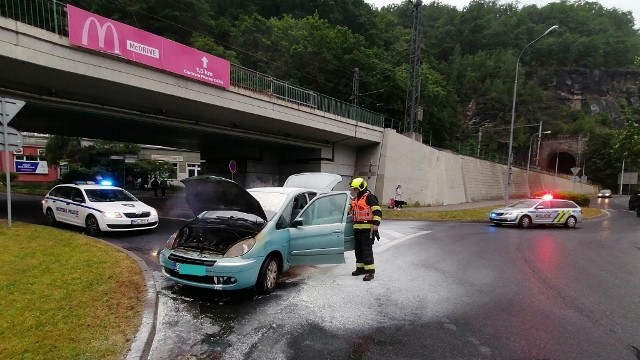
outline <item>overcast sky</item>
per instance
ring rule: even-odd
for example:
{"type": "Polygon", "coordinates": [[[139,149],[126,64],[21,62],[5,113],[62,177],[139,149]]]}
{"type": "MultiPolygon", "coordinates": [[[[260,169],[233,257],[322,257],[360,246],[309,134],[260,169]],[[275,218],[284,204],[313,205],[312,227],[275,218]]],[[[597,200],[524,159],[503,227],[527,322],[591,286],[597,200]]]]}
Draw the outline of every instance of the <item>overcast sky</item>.
{"type": "MultiPolygon", "coordinates": [[[[624,11],[632,11],[636,24],[636,28],[640,27],[640,0],[600,0],[599,3],[608,8],[616,7],[624,11]]],[[[403,2],[400,0],[365,0],[377,7],[381,7],[390,4],[403,2]]],[[[469,0],[441,0],[441,3],[453,5],[460,9],[469,4],[469,0]]],[[[540,7],[554,1],[544,0],[521,0],[519,3],[521,7],[525,5],[535,4],[540,7]]],[[[431,0],[425,0],[423,2],[427,3],[431,0]]]]}

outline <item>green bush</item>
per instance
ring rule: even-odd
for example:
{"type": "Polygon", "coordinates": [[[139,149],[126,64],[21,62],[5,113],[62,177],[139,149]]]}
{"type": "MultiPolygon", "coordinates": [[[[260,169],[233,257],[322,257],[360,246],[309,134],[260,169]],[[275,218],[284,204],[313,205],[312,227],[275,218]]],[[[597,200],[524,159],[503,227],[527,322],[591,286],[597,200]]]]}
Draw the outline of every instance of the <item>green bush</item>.
{"type": "MultiPolygon", "coordinates": [[[[18,174],[14,172],[10,172],[9,174],[11,183],[15,182],[19,175],[18,174]]],[[[3,183],[3,185],[6,181],[6,173],[4,172],[0,172],[0,183],[3,183]]]]}
{"type": "MultiPolygon", "coordinates": [[[[582,207],[589,207],[590,203],[590,195],[580,194],[569,192],[560,191],[558,192],[551,192],[555,199],[560,199],[573,201],[578,205],[582,207]]],[[[535,197],[539,197],[544,195],[548,193],[547,191],[541,191],[532,195],[535,197]]]]}

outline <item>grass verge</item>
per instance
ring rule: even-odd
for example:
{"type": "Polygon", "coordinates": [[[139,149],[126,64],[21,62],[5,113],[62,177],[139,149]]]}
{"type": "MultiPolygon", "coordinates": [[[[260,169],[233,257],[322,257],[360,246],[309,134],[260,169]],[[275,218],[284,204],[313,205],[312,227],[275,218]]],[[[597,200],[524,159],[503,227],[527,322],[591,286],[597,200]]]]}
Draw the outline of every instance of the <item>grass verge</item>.
{"type": "MultiPolygon", "coordinates": [[[[459,210],[435,211],[424,211],[405,209],[400,211],[394,210],[383,210],[383,219],[398,220],[410,220],[433,221],[488,221],[488,217],[491,210],[492,210],[500,206],[492,206],[488,207],[459,210]]],[[[582,208],[584,217],[586,219],[594,218],[602,214],[602,211],[598,209],[588,208],[582,208]]]]}
{"type": "Polygon", "coordinates": [[[143,309],[145,289],[143,276],[136,262],[127,255],[112,247],[82,235],[41,226],[17,223],[10,228],[3,221],[0,225],[0,240],[3,246],[0,256],[3,270],[0,274],[0,344],[0,359],[120,359],[124,357],[139,327],[143,309]]]}

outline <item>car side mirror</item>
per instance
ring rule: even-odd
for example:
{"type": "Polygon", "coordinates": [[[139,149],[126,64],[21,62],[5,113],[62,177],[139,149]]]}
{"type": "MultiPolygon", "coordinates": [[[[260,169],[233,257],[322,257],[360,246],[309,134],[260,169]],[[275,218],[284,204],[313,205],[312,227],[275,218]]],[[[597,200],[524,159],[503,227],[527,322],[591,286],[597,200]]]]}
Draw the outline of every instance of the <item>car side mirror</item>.
{"type": "Polygon", "coordinates": [[[297,218],[292,222],[291,226],[292,228],[296,228],[304,225],[303,219],[301,218],[297,218]]]}
{"type": "Polygon", "coordinates": [[[536,210],[543,209],[544,209],[544,206],[536,206],[535,208],[536,210]]]}

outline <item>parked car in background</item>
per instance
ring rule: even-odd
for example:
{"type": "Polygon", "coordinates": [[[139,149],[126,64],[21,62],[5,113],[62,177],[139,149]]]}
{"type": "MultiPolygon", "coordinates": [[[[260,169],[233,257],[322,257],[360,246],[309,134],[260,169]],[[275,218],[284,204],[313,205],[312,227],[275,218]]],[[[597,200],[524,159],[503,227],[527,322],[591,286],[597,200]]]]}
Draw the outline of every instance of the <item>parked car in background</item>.
{"type": "Polygon", "coordinates": [[[607,189],[602,189],[598,194],[598,198],[612,198],[613,194],[611,190],[607,189]]]}

